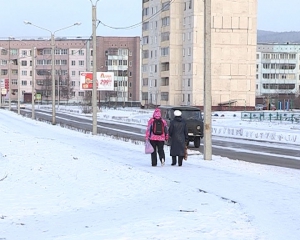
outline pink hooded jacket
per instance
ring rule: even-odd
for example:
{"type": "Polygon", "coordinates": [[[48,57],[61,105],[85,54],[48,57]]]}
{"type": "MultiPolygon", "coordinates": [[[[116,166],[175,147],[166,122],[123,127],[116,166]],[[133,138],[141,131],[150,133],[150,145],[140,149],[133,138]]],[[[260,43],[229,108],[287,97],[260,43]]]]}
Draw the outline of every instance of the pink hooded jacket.
{"type": "Polygon", "coordinates": [[[161,118],[161,113],[160,109],[156,108],[154,111],[153,116],[148,122],[147,128],[146,131],[146,137],[145,135],[146,140],[149,139],[151,140],[162,141],[168,140],[168,133],[167,122],[163,119],[162,119],[164,126],[164,134],[160,135],[156,135],[151,131],[151,127],[153,123],[154,119],[158,119],[161,118]]]}

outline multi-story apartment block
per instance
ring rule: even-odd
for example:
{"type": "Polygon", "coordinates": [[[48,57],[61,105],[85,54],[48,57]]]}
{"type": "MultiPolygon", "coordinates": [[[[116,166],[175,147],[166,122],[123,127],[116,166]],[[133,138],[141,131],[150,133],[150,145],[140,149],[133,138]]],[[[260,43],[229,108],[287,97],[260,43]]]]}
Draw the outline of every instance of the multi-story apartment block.
{"type": "MultiPolygon", "coordinates": [[[[18,85],[20,82],[21,102],[31,102],[32,86],[32,79],[35,79],[35,87],[34,91],[42,96],[42,102],[52,101],[52,48],[50,39],[40,39],[23,40],[12,39],[4,40],[0,40],[0,77],[2,84],[10,79],[11,87],[11,101],[17,100],[18,85]],[[32,66],[32,61],[35,61],[35,70],[32,66]]],[[[103,92],[98,91],[98,101],[103,103],[112,101],[116,104],[131,104],[139,105],[140,97],[140,37],[97,37],[97,62],[96,67],[97,72],[114,72],[114,90],[110,92],[103,92]]],[[[92,59],[94,53],[91,39],[75,38],[77,39],[56,38],[54,55],[55,59],[54,65],[55,71],[55,101],[75,103],[83,102],[88,92],[80,89],[80,72],[92,72],[94,65],[92,59]]]]}
{"type": "Polygon", "coordinates": [[[296,96],[299,96],[300,92],[300,44],[291,44],[287,43],[285,44],[257,44],[257,51],[256,84],[256,96],[270,100],[279,108],[285,109],[285,102],[288,102],[296,96]],[[277,104],[281,102],[281,106],[277,104]]]}
{"type": "MultiPolygon", "coordinates": [[[[143,0],[142,53],[142,104],[166,105],[187,105],[204,106],[204,62],[204,2],[189,0],[174,1],[164,0],[143,0]]],[[[253,107],[255,103],[255,65],[256,43],[256,14],[257,0],[227,0],[229,1],[214,0],[212,4],[212,40],[211,44],[212,59],[211,66],[212,104],[213,108],[231,104],[238,107],[253,107]]]]}

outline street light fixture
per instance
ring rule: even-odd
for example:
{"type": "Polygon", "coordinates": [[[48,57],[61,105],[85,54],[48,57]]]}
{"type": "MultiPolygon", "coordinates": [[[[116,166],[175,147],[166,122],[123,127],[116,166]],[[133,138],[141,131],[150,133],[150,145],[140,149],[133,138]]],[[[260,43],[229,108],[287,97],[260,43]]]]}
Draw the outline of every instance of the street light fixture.
{"type": "Polygon", "coordinates": [[[55,111],[55,51],[55,39],[54,37],[56,32],[67,29],[74,26],[82,24],[78,22],[77,22],[69,26],[59,29],[55,31],[52,31],[34,24],[28,21],[24,21],[25,24],[31,25],[43,30],[48,31],[51,35],[51,40],[52,52],[51,50],[52,58],[52,124],[54,125],[56,124],[55,111]]]}

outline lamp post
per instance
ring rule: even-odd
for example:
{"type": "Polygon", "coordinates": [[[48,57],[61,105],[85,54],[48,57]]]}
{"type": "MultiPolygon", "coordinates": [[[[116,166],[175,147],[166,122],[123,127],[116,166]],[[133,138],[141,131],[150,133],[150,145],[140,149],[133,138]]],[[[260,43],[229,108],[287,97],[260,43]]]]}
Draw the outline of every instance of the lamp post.
{"type": "Polygon", "coordinates": [[[54,37],[56,32],[67,29],[74,26],[82,24],[78,22],[66,27],[59,29],[55,31],[51,31],[45,28],[39,26],[27,21],[24,21],[25,24],[31,25],[43,30],[48,31],[51,35],[51,42],[52,52],[51,50],[52,58],[52,124],[54,125],[56,124],[55,109],[55,51],[55,39],[54,37]]]}
{"type": "Polygon", "coordinates": [[[93,118],[92,129],[92,134],[95,135],[97,134],[97,84],[97,75],[96,77],[97,71],[96,52],[97,52],[96,45],[97,44],[96,37],[96,23],[97,19],[96,10],[97,2],[100,0],[96,0],[95,4],[93,4],[92,0],[90,0],[90,1],[92,5],[92,19],[93,45],[93,80],[92,99],[93,118]]]}
{"type": "Polygon", "coordinates": [[[13,38],[9,37],[8,39],[9,45],[9,53],[8,51],[9,57],[8,55],[9,59],[8,72],[9,85],[8,89],[9,87],[9,111],[11,111],[11,99],[12,91],[11,86],[12,88],[11,79],[11,62],[10,55],[11,57],[10,44],[10,40],[13,38]]]}
{"type": "Polygon", "coordinates": [[[33,47],[32,50],[32,119],[35,119],[35,57],[36,47],[33,47]]]}

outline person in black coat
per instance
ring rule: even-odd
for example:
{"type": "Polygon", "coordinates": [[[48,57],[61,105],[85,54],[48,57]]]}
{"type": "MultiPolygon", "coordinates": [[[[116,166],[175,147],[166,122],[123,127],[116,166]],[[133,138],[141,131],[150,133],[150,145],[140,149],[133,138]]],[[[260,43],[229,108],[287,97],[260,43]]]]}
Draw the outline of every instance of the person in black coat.
{"type": "Polygon", "coordinates": [[[188,134],[187,125],[183,118],[181,116],[181,111],[179,110],[175,110],[174,113],[174,118],[170,123],[169,129],[170,147],[170,156],[172,156],[172,163],[171,165],[173,166],[177,164],[177,156],[178,158],[178,166],[182,166],[183,159],[185,154],[185,146],[187,145],[188,139],[188,134]]]}

